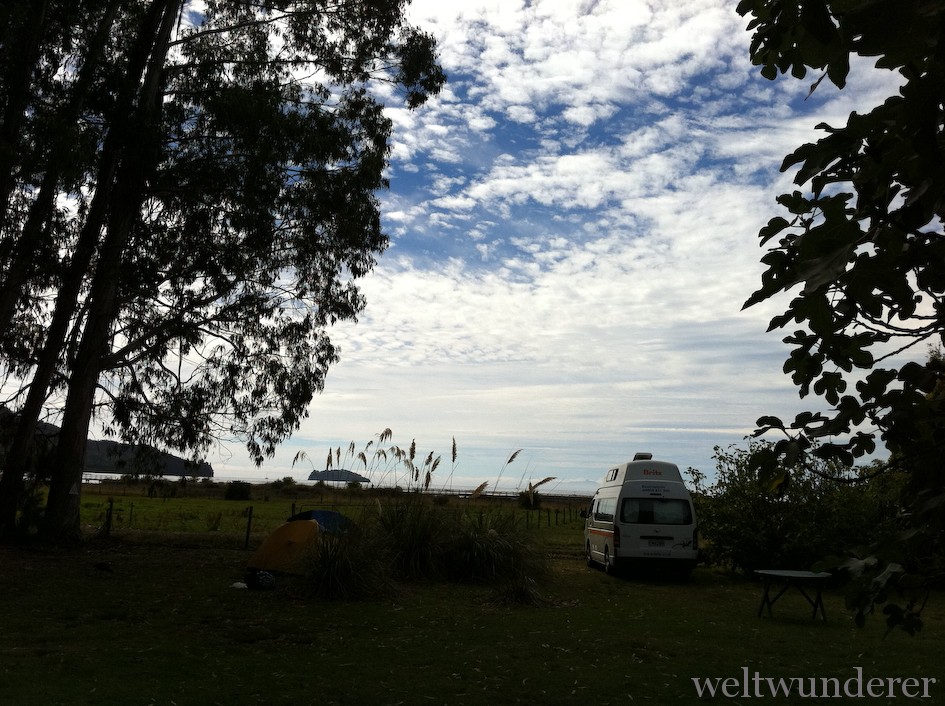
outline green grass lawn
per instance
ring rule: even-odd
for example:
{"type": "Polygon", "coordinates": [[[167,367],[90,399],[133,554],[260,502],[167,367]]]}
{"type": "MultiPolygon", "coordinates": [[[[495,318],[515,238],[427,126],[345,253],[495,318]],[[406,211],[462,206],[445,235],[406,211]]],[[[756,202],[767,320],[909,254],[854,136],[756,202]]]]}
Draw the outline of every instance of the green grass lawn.
{"type": "MultiPolygon", "coordinates": [[[[799,595],[788,595],[776,604],[773,619],[756,617],[762,591],[758,583],[701,568],[685,582],[662,581],[654,577],[614,578],[583,566],[579,521],[534,530],[554,558],[551,575],[541,586],[544,604],[511,608],[495,602],[492,588],[431,582],[404,585],[369,602],[334,602],[311,599],[297,580],[280,579],[274,591],[258,592],[235,588],[257,539],[245,550],[241,533],[116,530],[111,538],[94,538],[74,550],[0,547],[0,705],[84,704],[560,704],[699,703],[692,678],[742,678],[743,667],[767,677],[852,678],[858,666],[866,677],[935,677],[927,703],[945,703],[945,672],[940,655],[945,644],[945,598],[935,595],[926,611],[925,629],[914,638],[895,632],[884,638],[882,619],[875,616],[862,631],[855,628],[838,592],[826,595],[827,622],[810,621],[810,609],[799,595]]],[[[719,696],[717,703],[818,703],[780,698],[728,699],[719,696]]],[[[855,703],[902,703],[902,699],[854,699],[855,703]]]]}

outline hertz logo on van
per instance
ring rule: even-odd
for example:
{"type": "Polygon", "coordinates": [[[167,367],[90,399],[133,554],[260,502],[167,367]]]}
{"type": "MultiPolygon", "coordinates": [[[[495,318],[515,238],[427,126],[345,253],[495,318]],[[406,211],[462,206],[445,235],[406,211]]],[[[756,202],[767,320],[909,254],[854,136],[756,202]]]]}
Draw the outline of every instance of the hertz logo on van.
{"type": "Polygon", "coordinates": [[[658,470],[646,469],[643,470],[643,475],[646,476],[658,476],[662,475],[662,472],[658,470]]]}

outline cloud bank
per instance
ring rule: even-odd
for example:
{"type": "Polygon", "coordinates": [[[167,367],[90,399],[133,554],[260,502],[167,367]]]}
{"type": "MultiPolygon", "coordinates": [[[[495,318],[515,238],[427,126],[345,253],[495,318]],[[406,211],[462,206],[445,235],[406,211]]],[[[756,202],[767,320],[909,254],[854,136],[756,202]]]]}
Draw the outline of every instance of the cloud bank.
{"type": "Polygon", "coordinates": [[[300,448],[319,462],[331,446],[365,443],[388,426],[401,446],[411,443],[447,456],[454,436],[460,451],[454,480],[470,487],[497,477],[512,450],[524,449],[498,490],[512,490],[523,479],[557,476],[556,492],[591,487],[608,467],[642,451],[711,473],[713,446],[740,443],[762,413],[791,415],[805,407],[780,369],[787,352],[777,332],[766,335],[767,322],[787,301],[740,310],[761,279],[757,230],[778,212],[775,196],[792,188],[792,174],[780,174],[781,159],[803,142],[818,139],[817,122],[843,123],[852,110],[866,111],[895,89],[895,78],[858,62],[843,92],[825,83],[808,98],[809,81],[763,79],[748,61],[749,35],[732,2],[534,0],[530,2],[415,0],[410,10],[412,21],[438,37],[449,84],[441,95],[416,112],[390,107],[394,127],[389,192],[382,194],[384,224],[393,242],[374,273],[361,282],[369,305],[357,325],[337,327],[331,335],[343,354],[300,432],[264,469],[247,469],[235,447],[215,463],[219,474],[304,475],[289,462],[300,448]]]}

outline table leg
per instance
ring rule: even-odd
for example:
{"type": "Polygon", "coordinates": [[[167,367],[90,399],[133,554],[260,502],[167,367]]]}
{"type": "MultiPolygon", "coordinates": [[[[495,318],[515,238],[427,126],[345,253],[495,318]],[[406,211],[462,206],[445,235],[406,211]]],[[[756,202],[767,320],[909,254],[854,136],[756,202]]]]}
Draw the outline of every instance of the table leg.
{"type": "Polygon", "coordinates": [[[790,581],[786,582],[779,592],[771,599],[769,594],[772,583],[775,581],[767,577],[763,578],[764,590],[761,606],[759,608],[758,616],[761,617],[764,607],[767,606],[769,618],[772,614],[772,607],[775,602],[780,599],[791,586],[790,581]]]}
{"type": "Polygon", "coordinates": [[[801,584],[796,585],[797,590],[804,596],[807,601],[813,608],[812,619],[816,619],[818,612],[819,611],[823,620],[826,620],[824,607],[822,597],[822,585],[819,581],[816,585],[816,596],[813,600],[801,584]]]}
{"type": "Polygon", "coordinates": [[[820,612],[822,620],[826,621],[824,604],[822,598],[822,583],[818,582],[817,586],[816,599],[813,608],[813,614],[812,619],[816,619],[818,608],[820,612]]]}
{"type": "Polygon", "coordinates": [[[767,577],[763,577],[763,596],[758,612],[758,617],[762,617],[765,606],[768,606],[769,617],[771,614],[771,603],[769,595],[770,585],[770,581],[767,577]]]}

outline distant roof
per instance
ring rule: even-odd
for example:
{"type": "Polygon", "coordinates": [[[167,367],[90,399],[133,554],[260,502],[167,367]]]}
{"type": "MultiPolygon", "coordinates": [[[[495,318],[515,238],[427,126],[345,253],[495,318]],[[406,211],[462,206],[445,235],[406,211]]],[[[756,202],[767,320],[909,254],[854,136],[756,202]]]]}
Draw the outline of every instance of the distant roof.
{"type": "Polygon", "coordinates": [[[355,473],[349,470],[339,469],[328,469],[321,471],[314,471],[309,475],[308,480],[330,482],[343,482],[347,483],[351,482],[366,483],[370,483],[370,479],[355,473]]]}

